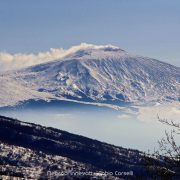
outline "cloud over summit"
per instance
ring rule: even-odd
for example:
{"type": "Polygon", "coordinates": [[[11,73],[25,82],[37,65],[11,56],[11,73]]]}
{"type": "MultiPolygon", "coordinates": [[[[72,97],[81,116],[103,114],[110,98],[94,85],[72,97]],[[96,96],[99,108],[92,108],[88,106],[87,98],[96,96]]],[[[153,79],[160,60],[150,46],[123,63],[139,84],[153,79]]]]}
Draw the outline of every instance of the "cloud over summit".
{"type": "Polygon", "coordinates": [[[110,46],[116,48],[118,48],[117,47],[110,45],[104,45],[106,46],[100,45],[95,45],[91,44],[81,43],[80,45],[74,46],[68,49],[58,48],[56,49],[52,48],[48,51],[44,52],[34,53],[27,54],[19,53],[13,54],[4,52],[0,52],[0,70],[1,72],[4,71],[21,68],[38,64],[43,63],[54,60],[59,59],[61,59],[79,50],[84,49],[100,49],[105,48],[110,46]]]}
{"type": "Polygon", "coordinates": [[[23,54],[21,53],[13,54],[2,52],[0,54],[0,71],[4,71],[14,69],[25,67],[33,65],[42,63],[53,60],[60,58],[61,58],[64,53],[64,50],[62,49],[50,49],[49,51],[45,52],[40,52],[36,54],[30,53],[32,54],[23,54]]]}

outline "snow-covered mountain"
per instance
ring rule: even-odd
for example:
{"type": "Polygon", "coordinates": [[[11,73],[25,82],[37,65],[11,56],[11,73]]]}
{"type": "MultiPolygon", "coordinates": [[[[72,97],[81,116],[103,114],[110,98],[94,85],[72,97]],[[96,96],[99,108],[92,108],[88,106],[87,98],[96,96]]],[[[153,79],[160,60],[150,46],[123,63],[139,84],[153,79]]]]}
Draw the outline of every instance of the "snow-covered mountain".
{"type": "Polygon", "coordinates": [[[77,48],[73,51],[68,53],[62,58],[46,63],[37,65],[14,71],[10,71],[0,75],[0,106],[11,106],[29,100],[43,100],[47,101],[56,100],[67,100],[87,103],[112,104],[121,105],[123,102],[128,103],[136,103],[134,104],[170,101],[180,101],[180,68],[154,59],[131,54],[117,47],[111,45],[101,46],[88,45],[82,46],[81,44],[80,48],[77,48]]]}

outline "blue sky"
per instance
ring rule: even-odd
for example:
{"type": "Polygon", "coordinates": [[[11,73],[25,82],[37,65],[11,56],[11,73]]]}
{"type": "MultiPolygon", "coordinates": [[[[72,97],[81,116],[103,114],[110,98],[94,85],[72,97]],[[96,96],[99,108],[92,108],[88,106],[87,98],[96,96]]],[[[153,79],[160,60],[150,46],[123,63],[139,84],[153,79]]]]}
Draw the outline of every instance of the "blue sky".
{"type": "Polygon", "coordinates": [[[57,48],[62,47],[66,48],[84,42],[96,44],[111,44],[116,45],[130,52],[146,56],[155,58],[180,66],[180,0],[12,0],[0,0],[0,51],[3,51],[13,53],[28,53],[33,52],[46,51],[51,48],[57,48]]]}

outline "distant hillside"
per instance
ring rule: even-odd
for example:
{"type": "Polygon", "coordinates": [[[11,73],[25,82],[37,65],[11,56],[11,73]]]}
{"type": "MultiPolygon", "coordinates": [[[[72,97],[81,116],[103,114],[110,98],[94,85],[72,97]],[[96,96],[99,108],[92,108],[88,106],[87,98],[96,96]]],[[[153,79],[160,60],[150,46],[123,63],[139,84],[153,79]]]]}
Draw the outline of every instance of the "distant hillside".
{"type": "MultiPolygon", "coordinates": [[[[102,174],[97,172],[113,172],[113,176],[109,177],[105,175],[106,179],[111,179],[115,178],[115,172],[133,172],[133,175],[125,176],[131,179],[136,179],[139,177],[150,177],[154,170],[149,173],[147,161],[148,157],[144,156],[142,152],[135,150],[119,147],[87,138],[82,136],[76,135],[60,130],[52,128],[49,128],[34,124],[22,122],[17,120],[0,116],[0,168],[0,174],[17,177],[34,178],[39,179],[47,178],[47,172],[51,172],[54,180],[59,177],[59,172],[73,171],[74,172],[92,172],[102,178],[102,174]]],[[[81,176],[77,178],[92,178],[95,174],[87,176],[81,176]]],[[[158,162],[162,168],[162,163],[153,159],[153,162],[158,162]]],[[[62,176],[71,179],[72,175],[62,176]]],[[[120,178],[124,176],[116,176],[120,178]]]]}

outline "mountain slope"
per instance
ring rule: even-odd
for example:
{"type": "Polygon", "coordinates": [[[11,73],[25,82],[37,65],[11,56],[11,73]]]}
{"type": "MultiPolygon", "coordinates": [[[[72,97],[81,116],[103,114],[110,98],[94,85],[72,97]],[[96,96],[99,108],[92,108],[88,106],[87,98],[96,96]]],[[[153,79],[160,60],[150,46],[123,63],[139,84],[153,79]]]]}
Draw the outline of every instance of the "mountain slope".
{"type": "MultiPolygon", "coordinates": [[[[147,164],[147,158],[152,160],[149,162],[157,164],[156,167],[159,167],[159,172],[161,167],[163,167],[163,162],[153,158],[145,156],[142,152],[135,150],[122,148],[87,138],[82,136],[76,135],[63,131],[57,129],[44,127],[39,125],[23,122],[6,117],[0,116],[0,168],[0,175],[8,175],[36,179],[47,179],[47,172],[51,172],[52,176],[51,179],[58,179],[60,172],[92,172],[96,175],[102,175],[102,172],[113,172],[112,176],[123,177],[123,175],[118,175],[114,172],[129,172],[129,179],[136,179],[139,177],[151,177],[151,175],[155,175],[156,169],[149,170],[147,168],[155,164],[147,164]]],[[[114,179],[113,177],[109,177],[109,179],[114,179]]],[[[91,177],[94,175],[88,175],[91,177]]],[[[104,176],[107,177],[106,173],[104,176]]]]}
{"type": "Polygon", "coordinates": [[[111,46],[102,46],[104,47],[94,48],[93,47],[82,49],[67,55],[63,59],[57,60],[51,62],[30,67],[20,70],[6,73],[0,76],[0,83],[4,85],[0,87],[0,94],[2,95],[0,98],[1,106],[15,105],[17,103],[31,99],[37,100],[41,99],[46,101],[54,99],[62,99],[75,100],[81,102],[101,103],[121,105],[122,102],[131,103],[144,103],[170,101],[178,101],[180,98],[180,68],[153,59],[140,56],[132,55],[124,51],[117,47],[111,46]],[[7,84],[11,81],[11,85],[7,84]]]}

